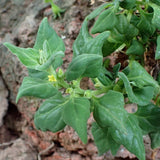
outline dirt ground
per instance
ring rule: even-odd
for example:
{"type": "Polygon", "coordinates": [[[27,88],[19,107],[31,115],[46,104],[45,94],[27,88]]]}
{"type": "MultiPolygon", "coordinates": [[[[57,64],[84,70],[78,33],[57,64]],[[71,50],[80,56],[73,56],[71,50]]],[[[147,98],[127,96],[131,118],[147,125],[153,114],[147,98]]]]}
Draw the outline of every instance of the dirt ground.
{"type": "MultiPolygon", "coordinates": [[[[55,29],[59,36],[63,38],[66,46],[66,55],[64,59],[64,69],[67,67],[72,58],[72,45],[78,34],[82,23],[86,15],[88,14],[99,5],[103,3],[98,0],[92,4],[87,0],[58,0],[56,1],[58,5],[66,10],[60,19],[53,19],[53,14],[49,4],[45,4],[42,0],[0,0],[0,160],[124,160],[136,160],[135,156],[129,152],[122,146],[115,157],[112,156],[110,152],[108,152],[102,156],[98,156],[97,149],[94,144],[90,129],[93,121],[92,115],[88,121],[88,141],[87,145],[82,144],[74,130],[67,126],[63,131],[56,133],[44,132],[36,130],[33,121],[33,116],[41,102],[40,100],[28,98],[21,98],[17,105],[15,99],[19,88],[23,79],[23,77],[27,75],[27,70],[18,60],[16,56],[12,55],[2,44],[4,42],[10,42],[15,45],[21,47],[33,47],[35,40],[38,27],[43,17],[48,17],[51,26],[55,29]]],[[[144,141],[146,149],[146,159],[149,160],[160,160],[160,149],[152,150],[150,147],[150,142],[148,137],[144,137],[144,141]]],[[[83,81],[85,82],[83,87],[88,87],[88,80],[83,81]]],[[[115,59],[114,55],[112,59],[115,59]]]]}

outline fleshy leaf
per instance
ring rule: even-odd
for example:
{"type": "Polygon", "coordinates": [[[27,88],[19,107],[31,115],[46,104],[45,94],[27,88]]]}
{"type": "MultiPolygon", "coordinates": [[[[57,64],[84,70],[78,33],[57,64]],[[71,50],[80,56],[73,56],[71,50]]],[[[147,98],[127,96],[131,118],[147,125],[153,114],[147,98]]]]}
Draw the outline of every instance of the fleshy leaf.
{"type": "Polygon", "coordinates": [[[83,54],[81,55],[80,55],[74,58],[70,64],[67,70],[66,75],[68,81],[74,80],[80,77],[81,76],[85,77],[85,76],[93,78],[97,76],[98,76],[99,72],[100,73],[102,66],[103,57],[99,55],[91,54],[83,54]]]}
{"type": "Polygon", "coordinates": [[[48,74],[46,71],[40,71],[33,69],[28,68],[29,77],[41,79],[46,80],[48,79],[49,72],[48,74]]]}
{"type": "Polygon", "coordinates": [[[125,120],[125,126],[127,129],[127,133],[125,134],[122,133],[122,131],[116,130],[112,127],[113,128],[109,128],[110,132],[112,133],[112,137],[117,143],[122,144],[131,152],[136,155],[139,160],[145,160],[145,150],[143,142],[143,138],[141,130],[138,124],[138,122],[136,118],[132,114],[128,114],[128,115],[125,120]]]}
{"type": "Polygon", "coordinates": [[[57,89],[53,87],[53,84],[46,80],[39,79],[37,78],[25,77],[23,80],[21,87],[20,87],[17,95],[16,102],[23,96],[32,96],[45,99],[53,96],[57,94],[58,90],[57,89]]]}
{"type": "Polygon", "coordinates": [[[38,50],[43,50],[43,44],[45,41],[46,39],[48,42],[48,44],[53,55],[54,52],[63,51],[64,53],[65,49],[65,46],[63,40],[62,40],[48,23],[48,22],[47,18],[44,18],[41,23],[39,28],[35,43],[34,48],[38,50]]]}
{"type": "Polygon", "coordinates": [[[100,14],[93,27],[91,31],[92,34],[99,33],[101,33],[107,30],[111,30],[116,24],[117,22],[117,18],[115,12],[115,8],[113,7],[110,8],[104,11],[100,14]]]}
{"type": "Polygon", "coordinates": [[[145,86],[153,86],[157,91],[158,89],[159,91],[160,87],[158,84],[153,78],[139,63],[135,61],[132,61],[129,63],[129,67],[130,71],[128,75],[127,76],[129,80],[130,81],[134,81],[139,88],[141,88],[145,86]]]}
{"type": "Polygon", "coordinates": [[[150,6],[153,8],[154,12],[154,13],[153,17],[152,22],[156,27],[158,29],[160,29],[160,16],[159,18],[160,12],[160,6],[153,3],[150,3],[150,6]]]}
{"type": "Polygon", "coordinates": [[[159,124],[160,118],[160,109],[159,107],[154,105],[154,104],[151,103],[146,106],[138,106],[138,109],[136,113],[134,114],[136,115],[139,122],[139,125],[143,131],[145,131],[148,135],[148,133],[160,130],[160,122],[159,124]]]}
{"type": "Polygon", "coordinates": [[[108,41],[108,38],[104,43],[102,49],[103,55],[104,57],[110,55],[112,53],[121,46],[121,43],[112,43],[108,41]]]}
{"type": "Polygon", "coordinates": [[[141,88],[136,88],[132,89],[132,88],[129,81],[127,77],[123,72],[119,72],[118,74],[120,78],[121,80],[122,78],[126,91],[126,92],[128,95],[129,100],[133,103],[135,103],[143,106],[149,104],[151,100],[153,97],[154,92],[154,88],[152,86],[148,86],[141,88]],[[151,94],[148,94],[149,93],[151,94]]]}
{"type": "Polygon", "coordinates": [[[94,139],[94,141],[98,149],[99,156],[100,155],[101,155],[108,151],[108,150],[112,150],[111,151],[114,156],[117,152],[120,146],[120,144],[117,144],[113,139],[111,135],[108,131],[108,128],[101,128],[98,124],[94,122],[92,125],[92,132],[94,139]]]}
{"type": "Polygon", "coordinates": [[[111,6],[113,6],[113,3],[108,3],[110,2],[106,3],[102,5],[97,8],[86,17],[87,20],[90,20],[96,17],[105,9],[111,6]]]}
{"type": "Polygon", "coordinates": [[[143,55],[144,53],[144,48],[142,44],[138,41],[137,40],[133,40],[131,45],[128,49],[126,53],[126,54],[131,55],[143,55]]]}
{"type": "Polygon", "coordinates": [[[157,39],[157,45],[155,57],[156,60],[160,59],[160,36],[158,36],[157,39]]]}
{"type": "Polygon", "coordinates": [[[111,31],[110,37],[108,38],[109,42],[113,43],[117,43],[124,44],[122,43],[127,42],[132,39],[134,39],[132,38],[138,35],[138,30],[133,24],[129,23],[126,16],[122,14],[119,15],[117,15],[117,24],[115,26],[111,31]]]}
{"type": "Polygon", "coordinates": [[[81,139],[83,143],[87,143],[87,121],[90,115],[90,102],[85,98],[73,98],[73,97],[69,99],[69,100],[65,105],[63,113],[63,119],[66,124],[71,126],[77,133],[81,139]]]}
{"type": "Polygon", "coordinates": [[[64,108],[65,100],[61,95],[59,92],[58,94],[53,97],[52,97],[44,102],[42,104],[36,113],[34,117],[34,121],[36,128],[41,130],[44,131],[48,131],[48,130],[53,132],[57,132],[63,129],[66,125],[63,120],[62,113],[64,108]]]}
{"type": "Polygon", "coordinates": [[[87,19],[85,19],[82,25],[82,27],[78,36],[73,45],[73,47],[74,57],[75,57],[82,54],[93,54],[102,55],[102,47],[105,40],[109,37],[110,33],[109,31],[106,31],[100,34],[94,38],[89,34],[88,27],[88,23],[87,19]]]}
{"type": "Polygon", "coordinates": [[[123,0],[121,1],[120,2],[120,6],[123,8],[128,9],[132,9],[134,6],[135,8],[136,0],[123,0]]]}
{"type": "Polygon", "coordinates": [[[143,38],[146,34],[147,37],[151,36],[154,32],[155,30],[155,26],[150,22],[152,22],[153,14],[154,13],[148,13],[144,11],[141,9],[140,12],[140,19],[138,24],[137,25],[137,26],[140,31],[140,33],[142,36],[143,38]]]}
{"type": "Polygon", "coordinates": [[[35,49],[29,48],[20,48],[13,45],[7,42],[3,44],[12,52],[12,53],[16,55],[19,59],[26,67],[33,68],[38,65],[40,65],[39,62],[39,51],[35,49]]]}
{"type": "Polygon", "coordinates": [[[129,114],[124,108],[124,98],[122,94],[118,92],[114,91],[107,91],[109,92],[100,98],[96,99],[95,99],[93,103],[94,105],[94,110],[93,114],[96,121],[101,127],[106,128],[104,127],[109,127],[109,133],[110,131],[112,137],[116,143],[121,144],[122,144],[130,151],[136,155],[139,159],[144,160],[145,160],[145,152],[143,143],[143,139],[140,127],[138,126],[138,122],[135,116],[129,114]]]}
{"type": "Polygon", "coordinates": [[[151,141],[151,148],[154,149],[160,147],[160,131],[156,131],[158,132],[153,132],[149,134],[151,141]]]}
{"type": "Polygon", "coordinates": [[[42,58],[44,62],[42,65],[40,62],[40,58],[41,58],[38,50],[30,48],[20,48],[13,45],[9,43],[4,43],[4,44],[12,53],[16,55],[23,64],[28,68],[37,70],[42,71],[47,69],[48,67],[56,62],[57,58],[58,57],[62,58],[64,56],[64,52],[60,51],[57,52],[53,52],[55,53],[49,56],[51,57],[45,57],[46,60],[45,60],[42,58]]]}

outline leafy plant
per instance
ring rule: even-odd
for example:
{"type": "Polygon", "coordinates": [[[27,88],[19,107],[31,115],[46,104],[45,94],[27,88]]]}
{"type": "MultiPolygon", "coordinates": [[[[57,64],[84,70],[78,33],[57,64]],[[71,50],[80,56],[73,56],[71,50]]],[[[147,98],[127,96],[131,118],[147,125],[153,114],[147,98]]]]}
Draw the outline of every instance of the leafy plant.
{"type": "Polygon", "coordinates": [[[155,80],[144,68],[144,54],[151,48],[153,44],[157,45],[155,56],[155,60],[160,59],[160,37],[159,33],[160,27],[160,4],[159,0],[120,0],[115,1],[103,4],[86,17],[84,21],[80,32],[73,46],[73,58],[65,73],[62,68],[65,47],[63,42],[49,25],[46,18],[43,19],[39,28],[36,41],[33,48],[20,48],[8,43],[3,43],[12,53],[16,55],[23,64],[28,68],[29,76],[25,77],[19,90],[16,102],[23,96],[32,96],[45,99],[44,101],[34,116],[34,121],[37,128],[43,131],[49,130],[53,132],[57,132],[61,130],[67,125],[73,127],[79,136],[83,143],[87,143],[87,120],[92,112],[95,120],[92,126],[92,133],[100,155],[110,150],[114,156],[122,143],[128,150],[134,154],[141,160],[145,160],[145,151],[143,141],[143,135],[149,134],[151,141],[151,147],[155,148],[160,146],[160,126],[159,122],[160,118],[160,96],[160,73],[155,80]],[[102,59],[117,50],[123,50],[124,54],[128,55],[128,59],[129,63],[127,67],[121,69],[121,63],[116,64],[111,71],[108,68],[109,61],[105,61],[102,59]],[[95,90],[85,90],[80,87],[80,82],[83,77],[89,77],[93,82],[95,90]],[[138,107],[137,113],[128,113],[124,107],[126,103],[136,103],[138,107]],[[88,22],[98,16],[91,30],[92,34],[99,33],[95,38],[89,33],[88,22]],[[62,95],[62,90],[66,92],[62,95]]]}
{"type": "Polygon", "coordinates": [[[45,3],[50,3],[52,10],[53,14],[54,12],[54,16],[55,20],[57,17],[61,17],[61,12],[62,14],[65,10],[62,9],[53,2],[53,0],[45,0],[45,3]]]}

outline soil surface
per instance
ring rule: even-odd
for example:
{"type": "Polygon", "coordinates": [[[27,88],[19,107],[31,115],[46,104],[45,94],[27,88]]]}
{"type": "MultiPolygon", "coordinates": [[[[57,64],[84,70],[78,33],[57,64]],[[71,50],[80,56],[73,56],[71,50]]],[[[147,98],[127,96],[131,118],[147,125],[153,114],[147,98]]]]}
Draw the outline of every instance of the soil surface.
{"type": "MultiPolygon", "coordinates": [[[[45,3],[41,0],[0,0],[0,160],[124,160],[122,159],[129,160],[129,159],[136,160],[135,156],[129,152],[122,146],[121,147],[116,156],[112,156],[110,152],[108,152],[102,156],[98,156],[97,149],[93,141],[90,128],[93,121],[92,114],[88,122],[88,142],[85,146],[80,140],[75,132],[72,128],[67,126],[63,131],[57,133],[43,132],[35,129],[33,121],[33,116],[41,102],[40,100],[28,98],[21,98],[17,105],[15,101],[17,93],[23,79],[27,74],[27,70],[19,61],[16,56],[10,53],[2,44],[4,42],[9,42],[20,47],[33,47],[40,22],[44,17],[48,17],[50,24],[64,41],[66,46],[66,49],[63,68],[66,69],[72,58],[72,45],[78,34],[85,16],[102,3],[100,0],[95,1],[81,0],[57,0],[56,2],[61,8],[65,9],[65,13],[58,19],[53,19],[53,14],[50,5],[45,3]]],[[[150,145],[150,141],[148,137],[144,137],[144,141],[146,149],[146,160],[160,160],[160,150],[151,150],[150,145]]],[[[114,54],[110,57],[114,63],[117,59],[124,61],[125,57],[118,57],[114,54]]],[[[88,79],[84,79],[82,86],[84,88],[91,87],[88,79]]],[[[130,105],[126,110],[130,111],[136,108],[130,105]]],[[[149,68],[148,71],[151,72],[153,68],[150,68],[150,64],[146,64],[146,68],[149,68]]]]}

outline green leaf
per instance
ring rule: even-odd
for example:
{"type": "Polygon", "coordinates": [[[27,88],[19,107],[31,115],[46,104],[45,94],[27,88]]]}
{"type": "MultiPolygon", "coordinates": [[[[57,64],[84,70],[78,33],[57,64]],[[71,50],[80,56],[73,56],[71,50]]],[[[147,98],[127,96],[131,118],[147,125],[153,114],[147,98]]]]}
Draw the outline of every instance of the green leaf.
{"type": "Polygon", "coordinates": [[[112,53],[121,46],[121,43],[113,43],[108,41],[108,38],[104,43],[102,48],[102,52],[104,57],[110,55],[112,53]]]}
{"type": "MultiPolygon", "coordinates": [[[[62,58],[64,55],[64,53],[62,51],[54,52],[55,53],[50,56],[51,57],[46,57],[45,53],[43,50],[42,53],[44,55],[40,55],[38,50],[30,48],[20,48],[13,45],[9,43],[4,43],[4,44],[12,53],[16,55],[19,59],[27,68],[43,71],[49,68],[52,64],[57,63],[57,58],[62,58]],[[43,63],[40,62],[40,59],[42,59],[43,63]]],[[[60,60],[58,59],[58,64],[60,60]]]]}
{"type": "Polygon", "coordinates": [[[159,107],[154,105],[154,104],[151,103],[145,106],[138,106],[138,110],[137,111],[135,114],[136,115],[139,122],[139,125],[143,131],[145,131],[148,135],[148,133],[153,132],[160,130],[160,122],[159,124],[160,118],[160,109],[159,107]]]}
{"type": "Polygon", "coordinates": [[[139,63],[135,61],[130,61],[129,66],[130,71],[128,75],[127,76],[129,80],[130,81],[134,81],[134,83],[135,83],[137,87],[141,88],[145,86],[153,86],[157,91],[158,89],[159,91],[160,87],[158,84],[153,78],[139,63]]]}
{"type": "Polygon", "coordinates": [[[36,78],[44,80],[47,80],[48,78],[49,73],[48,73],[45,71],[40,71],[33,69],[28,68],[29,77],[36,78]]]}
{"type": "Polygon", "coordinates": [[[136,155],[139,159],[144,160],[145,160],[145,152],[144,148],[142,135],[141,130],[138,125],[138,122],[135,116],[129,114],[124,108],[124,98],[122,94],[118,92],[114,91],[107,91],[109,92],[100,98],[94,100],[94,110],[93,114],[96,121],[101,127],[106,128],[104,127],[109,127],[109,133],[110,131],[112,137],[116,143],[121,144],[123,144],[128,150],[136,155]]]}
{"type": "Polygon", "coordinates": [[[149,0],[152,2],[158,5],[160,5],[160,0],[149,0]]]}
{"type": "Polygon", "coordinates": [[[113,3],[106,3],[102,5],[97,8],[90,13],[86,18],[88,20],[90,20],[96,17],[105,9],[111,6],[113,6],[113,3]]]}
{"type": "Polygon", "coordinates": [[[160,59],[160,36],[158,36],[157,39],[157,45],[155,57],[156,60],[160,59]]]}
{"type": "Polygon", "coordinates": [[[26,67],[33,68],[37,65],[39,65],[39,51],[35,49],[29,48],[20,48],[13,45],[7,42],[3,44],[12,52],[12,53],[16,55],[19,59],[26,67]]]}
{"type": "Polygon", "coordinates": [[[154,149],[160,147],[160,131],[156,131],[158,132],[153,132],[149,134],[151,141],[151,148],[154,149]]]}
{"type": "Polygon", "coordinates": [[[118,73],[121,67],[121,63],[117,63],[113,68],[113,71],[114,79],[116,79],[118,75],[118,73]]]}
{"type": "Polygon", "coordinates": [[[128,49],[126,53],[126,54],[131,55],[143,55],[145,50],[144,49],[143,45],[138,41],[137,40],[133,40],[131,45],[128,49]]]}
{"type": "Polygon", "coordinates": [[[133,103],[134,103],[144,106],[142,105],[146,105],[149,104],[151,100],[153,97],[154,92],[154,88],[150,86],[148,86],[141,88],[133,88],[132,90],[132,88],[129,81],[127,77],[123,72],[119,72],[118,75],[121,80],[122,78],[126,91],[126,92],[130,101],[133,103]]]}
{"type": "Polygon", "coordinates": [[[145,150],[143,142],[143,138],[141,130],[138,124],[138,122],[134,115],[130,114],[129,113],[125,120],[125,126],[127,129],[127,133],[125,134],[121,132],[123,131],[116,130],[112,127],[113,128],[109,128],[110,132],[112,133],[112,137],[114,140],[115,141],[120,144],[123,144],[125,148],[126,148],[131,152],[136,155],[139,160],[145,160],[145,150]]]}
{"type": "Polygon", "coordinates": [[[160,13],[160,6],[153,3],[149,3],[152,8],[153,8],[154,12],[154,14],[153,16],[152,23],[157,27],[155,28],[160,29],[160,15],[159,17],[160,13]]]}
{"type": "Polygon", "coordinates": [[[98,124],[94,122],[92,125],[92,132],[94,139],[94,141],[98,149],[99,156],[100,155],[101,155],[108,151],[109,150],[111,150],[112,154],[115,155],[116,155],[117,152],[120,146],[120,144],[117,144],[113,139],[111,135],[108,131],[108,128],[101,128],[98,124]]]}
{"type": "Polygon", "coordinates": [[[45,41],[46,39],[48,42],[48,44],[53,55],[54,52],[63,51],[64,53],[65,49],[65,46],[63,40],[62,40],[48,23],[48,22],[47,18],[44,18],[41,23],[39,28],[35,43],[34,48],[38,50],[43,50],[43,44],[45,41]]]}
{"type": "Polygon", "coordinates": [[[123,14],[119,14],[121,15],[117,15],[117,23],[115,27],[111,30],[111,34],[108,40],[113,43],[117,43],[124,44],[122,43],[127,42],[132,39],[136,36],[137,36],[139,32],[137,28],[132,24],[128,22],[127,17],[123,14]]]}
{"type": "Polygon", "coordinates": [[[121,2],[120,0],[120,5],[121,7],[126,9],[130,9],[134,8],[136,4],[136,0],[122,0],[121,2]]]}
{"type": "Polygon", "coordinates": [[[123,123],[121,123],[121,118],[123,118],[123,112],[127,113],[126,112],[124,109],[124,98],[122,94],[118,92],[112,91],[108,91],[108,93],[103,96],[95,101],[94,108],[94,113],[93,111],[94,117],[96,121],[100,126],[106,128],[104,127],[115,126],[119,128],[119,129],[123,129],[123,132],[126,132],[126,128],[125,130],[123,123]]]}
{"type": "Polygon", "coordinates": [[[138,30],[139,28],[140,33],[142,36],[143,37],[147,36],[148,37],[152,35],[155,31],[155,27],[152,23],[153,13],[148,13],[144,11],[141,9],[140,12],[140,20],[138,24],[137,25],[138,30]]]}
{"type": "Polygon", "coordinates": [[[104,41],[109,37],[110,33],[109,31],[106,31],[100,34],[94,38],[89,34],[88,27],[88,23],[87,19],[85,19],[82,25],[82,27],[78,36],[73,45],[73,49],[74,57],[75,57],[82,54],[93,54],[102,55],[102,49],[104,41]]]}
{"type": "Polygon", "coordinates": [[[48,130],[53,132],[57,132],[63,129],[66,125],[63,120],[62,113],[64,108],[65,100],[59,92],[57,95],[48,99],[44,102],[42,104],[36,113],[34,117],[34,121],[36,128],[41,130],[44,131],[48,131],[48,130]]]}
{"type": "Polygon", "coordinates": [[[92,34],[99,33],[103,32],[107,30],[111,30],[116,24],[117,22],[117,18],[115,12],[115,8],[113,7],[110,8],[104,11],[100,14],[93,27],[91,31],[92,34]]]}
{"type": "Polygon", "coordinates": [[[90,102],[85,98],[73,98],[73,97],[69,99],[68,103],[66,103],[64,107],[63,116],[64,122],[68,125],[69,125],[74,128],[77,133],[81,139],[83,143],[87,143],[87,121],[90,115],[90,102]]]}
{"type": "Polygon", "coordinates": [[[100,73],[102,66],[103,57],[99,55],[91,54],[83,54],[81,55],[80,55],[74,58],[70,64],[66,72],[66,77],[68,81],[74,80],[80,77],[81,76],[86,77],[84,76],[94,78],[100,73]]]}
{"type": "Polygon", "coordinates": [[[21,87],[20,87],[17,95],[16,102],[23,96],[32,96],[45,99],[53,96],[57,94],[58,90],[57,89],[53,87],[53,84],[46,80],[39,79],[37,78],[25,77],[23,80],[21,87]]]}

